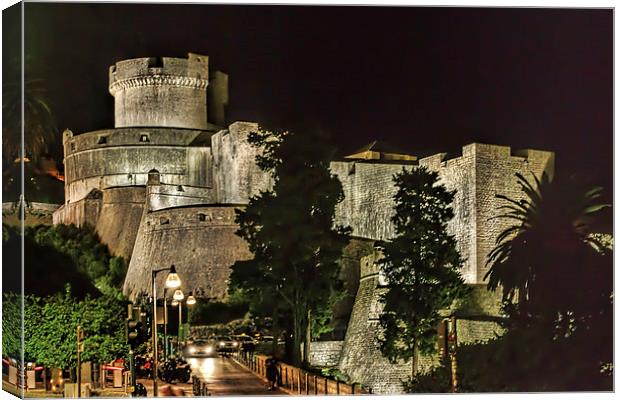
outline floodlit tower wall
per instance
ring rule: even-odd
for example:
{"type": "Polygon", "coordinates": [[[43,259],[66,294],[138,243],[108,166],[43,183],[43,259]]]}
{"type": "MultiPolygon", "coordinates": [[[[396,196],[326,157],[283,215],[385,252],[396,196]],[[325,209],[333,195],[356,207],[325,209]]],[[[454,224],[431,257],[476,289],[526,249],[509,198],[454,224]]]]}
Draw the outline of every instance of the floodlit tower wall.
{"type": "Polygon", "coordinates": [[[146,127],[150,126],[195,129],[207,129],[207,91],[209,72],[207,56],[190,53],[187,59],[161,57],[138,58],[120,61],[109,68],[109,90],[115,100],[115,127],[146,127]]]}

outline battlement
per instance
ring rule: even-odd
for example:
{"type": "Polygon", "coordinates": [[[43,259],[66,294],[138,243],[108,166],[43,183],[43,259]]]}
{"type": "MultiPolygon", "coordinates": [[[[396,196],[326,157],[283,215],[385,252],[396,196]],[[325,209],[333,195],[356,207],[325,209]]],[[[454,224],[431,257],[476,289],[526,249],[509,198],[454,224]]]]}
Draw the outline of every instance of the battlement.
{"type": "Polygon", "coordinates": [[[208,56],[189,53],[187,59],[164,57],[147,57],[124,60],[118,62],[109,67],[109,90],[113,96],[118,91],[130,86],[149,85],[185,85],[196,88],[206,90],[209,76],[208,60],[208,56]]]}
{"type": "MultiPolygon", "coordinates": [[[[115,127],[164,127],[169,128],[208,129],[207,114],[207,88],[209,81],[208,56],[189,53],[187,59],[164,57],[145,57],[119,61],[109,68],[109,92],[115,97],[115,127]]],[[[228,100],[221,94],[222,99],[217,98],[221,102],[228,100]]],[[[227,81],[221,84],[227,86],[227,81]]]]}

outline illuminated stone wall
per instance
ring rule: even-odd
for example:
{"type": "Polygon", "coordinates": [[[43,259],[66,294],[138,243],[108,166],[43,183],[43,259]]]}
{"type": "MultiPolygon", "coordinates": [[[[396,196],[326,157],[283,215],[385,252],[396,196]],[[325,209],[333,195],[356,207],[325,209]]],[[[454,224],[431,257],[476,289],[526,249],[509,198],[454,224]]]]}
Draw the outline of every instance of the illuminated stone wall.
{"type": "Polygon", "coordinates": [[[208,57],[190,53],[187,59],[164,57],[155,57],[141,58],[119,61],[109,69],[109,90],[115,100],[115,127],[155,126],[176,128],[207,129],[207,91],[209,72],[208,57]]]}
{"type": "Polygon", "coordinates": [[[343,345],[343,341],[324,341],[320,342],[311,342],[310,344],[308,360],[310,365],[317,367],[336,367],[339,362],[343,345]]]}
{"type": "Polygon", "coordinates": [[[249,122],[235,122],[226,130],[220,131],[213,136],[211,144],[212,148],[215,184],[218,201],[224,204],[247,204],[250,198],[261,190],[265,190],[271,187],[272,183],[271,177],[260,169],[256,164],[255,160],[260,151],[249,144],[247,140],[248,134],[259,129],[258,124],[249,122]]]}
{"type": "MultiPolygon", "coordinates": [[[[230,267],[235,261],[247,259],[251,256],[246,243],[234,233],[238,226],[234,223],[235,207],[229,206],[192,206],[180,208],[164,209],[143,214],[123,290],[131,299],[140,292],[151,293],[151,270],[165,268],[174,264],[183,281],[182,290],[186,293],[193,291],[196,296],[222,299],[226,294],[230,267]]],[[[163,287],[165,274],[160,274],[159,288],[163,287]]]]}

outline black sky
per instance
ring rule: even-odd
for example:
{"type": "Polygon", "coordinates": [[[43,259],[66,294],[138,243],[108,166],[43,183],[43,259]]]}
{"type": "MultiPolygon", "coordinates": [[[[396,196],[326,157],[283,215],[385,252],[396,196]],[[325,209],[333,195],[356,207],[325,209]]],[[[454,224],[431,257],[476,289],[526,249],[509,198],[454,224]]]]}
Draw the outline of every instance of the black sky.
{"type": "Polygon", "coordinates": [[[557,166],[582,171],[610,189],[613,175],[612,46],[613,10],[436,8],[185,5],[26,3],[26,55],[30,60],[27,72],[45,79],[60,129],[69,128],[78,133],[113,126],[113,98],[107,93],[108,66],[121,59],[148,56],[185,56],[188,51],[210,55],[211,67],[229,73],[231,89],[229,120],[257,121],[267,128],[322,129],[332,132],[342,151],[352,150],[376,138],[421,156],[443,151],[458,154],[461,146],[475,141],[557,151],[557,166]]]}

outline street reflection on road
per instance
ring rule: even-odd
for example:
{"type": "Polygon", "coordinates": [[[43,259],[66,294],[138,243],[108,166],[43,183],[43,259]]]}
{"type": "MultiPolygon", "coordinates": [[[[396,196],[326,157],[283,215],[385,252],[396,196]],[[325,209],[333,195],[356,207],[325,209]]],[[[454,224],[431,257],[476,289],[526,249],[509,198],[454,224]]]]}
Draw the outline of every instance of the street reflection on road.
{"type": "Polygon", "coordinates": [[[189,358],[188,361],[191,367],[192,371],[203,379],[207,379],[215,377],[215,365],[217,358],[209,357],[204,358],[189,358]]]}
{"type": "Polygon", "coordinates": [[[220,395],[230,395],[234,396],[253,395],[284,395],[285,393],[279,390],[273,391],[267,390],[267,383],[250,371],[229,357],[208,357],[204,358],[186,358],[192,369],[192,374],[208,385],[207,386],[210,394],[215,396],[220,395]]]}

